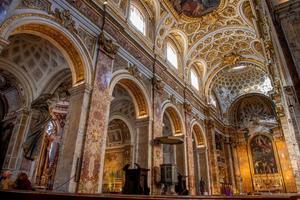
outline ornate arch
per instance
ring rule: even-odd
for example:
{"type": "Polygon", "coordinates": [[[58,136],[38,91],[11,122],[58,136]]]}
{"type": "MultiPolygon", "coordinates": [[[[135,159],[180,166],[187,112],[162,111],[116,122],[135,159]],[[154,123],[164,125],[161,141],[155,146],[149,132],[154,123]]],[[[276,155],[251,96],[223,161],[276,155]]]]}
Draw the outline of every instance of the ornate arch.
{"type": "Polygon", "coordinates": [[[199,123],[195,121],[193,121],[191,127],[191,131],[195,140],[197,148],[198,147],[207,147],[207,142],[206,138],[205,133],[203,130],[203,129],[199,123]]]}
{"type": "Polygon", "coordinates": [[[24,105],[25,105],[28,107],[30,107],[31,103],[37,96],[37,94],[34,88],[34,86],[23,71],[21,70],[12,63],[7,61],[8,60],[0,59],[0,69],[1,69],[10,73],[13,74],[22,86],[24,91],[25,97],[25,101],[24,105]]]}
{"type": "Polygon", "coordinates": [[[57,23],[53,17],[47,15],[35,13],[21,13],[23,14],[14,15],[9,18],[4,22],[0,28],[0,37],[8,41],[8,38],[13,35],[25,33],[36,35],[45,39],[49,41],[60,50],[66,58],[71,70],[72,74],[73,82],[73,86],[85,82],[91,84],[91,76],[92,62],[87,50],[85,48],[83,44],[78,40],[76,35],[71,33],[69,30],[57,23]]]}
{"type": "Polygon", "coordinates": [[[150,107],[150,101],[148,95],[147,97],[147,92],[145,88],[142,83],[140,83],[137,79],[132,76],[128,74],[117,72],[118,73],[114,73],[112,80],[110,84],[110,87],[109,92],[111,96],[116,85],[117,84],[119,84],[123,86],[128,92],[131,96],[133,100],[136,112],[137,118],[142,118],[149,117],[151,116],[150,107]]]}
{"type": "Polygon", "coordinates": [[[134,138],[133,133],[135,133],[135,131],[132,126],[132,125],[128,119],[128,118],[122,115],[118,114],[116,115],[114,115],[110,117],[108,124],[115,119],[118,119],[124,122],[128,128],[130,133],[130,139],[131,145],[134,145],[134,138]]]}
{"type": "MultiPolygon", "coordinates": [[[[274,116],[275,119],[276,113],[275,106],[271,98],[263,94],[255,93],[249,93],[251,94],[246,94],[241,96],[234,101],[229,108],[227,114],[231,123],[232,123],[233,125],[237,118],[237,112],[239,108],[240,103],[245,99],[250,98],[259,98],[258,100],[266,107],[268,115],[273,116],[274,116]]],[[[254,102],[253,102],[253,104],[259,104],[254,102]]],[[[257,114],[261,114],[262,116],[262,112],[257,114]]]]}
{"type": "Polygon", "coordinates": [[[185,133],[184,128],[183,121],[179,111],[178,110],[175,106],[168,101],[166,101],[165,103],[164,101],[162,108],[163,112],[162,113],[162,118],[161,118],[163,121],[163,117],[165,113],[169,118],[172,124],[173,134],[176,135],[181,135],[185,133]]]}

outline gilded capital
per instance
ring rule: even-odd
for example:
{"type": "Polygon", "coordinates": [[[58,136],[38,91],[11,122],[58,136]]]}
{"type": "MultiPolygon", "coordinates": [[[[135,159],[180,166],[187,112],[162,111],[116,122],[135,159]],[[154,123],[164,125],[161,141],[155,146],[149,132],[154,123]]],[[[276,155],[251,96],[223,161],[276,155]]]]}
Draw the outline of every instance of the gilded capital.
{"type": "Polygon", "coordinates": [[[108,56],[113,57],[115,57],[113,56],[117,53],[119,46],[115,44],[114,44],[112,40],[107,38],[104,34],[105,33],[101,32],[99,38],[98,42],[99,44],[100,50],[107,54],[108,56]]]}
{"type": "Polygon", "coordinates": [[[184,104],[184,108],[187,113],[191,113],[192,111],[192,105],[188,102],[184,102],[183,106],[184,104]]]}
{"type": "Polygon", "coordinates": [[[155,77],[153,79],[153,86],[156,91],[161,94],[162,94],[164,87],[164,82],[163,84],[162,80],[158,79],[155,77]]]}

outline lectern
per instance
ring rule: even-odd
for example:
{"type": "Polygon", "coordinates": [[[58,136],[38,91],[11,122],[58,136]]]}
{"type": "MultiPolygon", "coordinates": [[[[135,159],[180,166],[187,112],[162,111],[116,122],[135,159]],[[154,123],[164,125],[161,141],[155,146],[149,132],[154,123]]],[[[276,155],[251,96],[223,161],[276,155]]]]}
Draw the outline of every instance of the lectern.
{"type": "Polygon", "coordinates": [[[148,173],[149,169],[140,168],[140,166],[139,165],[135,163],[136,168],[130,169],[129,170],[130,165],[128,163],[123,169],[125,172],[125,183],[123,188],[122,191],[123,194],[138,194],[149,195],[150,191],[147,182],[148,173]]]}

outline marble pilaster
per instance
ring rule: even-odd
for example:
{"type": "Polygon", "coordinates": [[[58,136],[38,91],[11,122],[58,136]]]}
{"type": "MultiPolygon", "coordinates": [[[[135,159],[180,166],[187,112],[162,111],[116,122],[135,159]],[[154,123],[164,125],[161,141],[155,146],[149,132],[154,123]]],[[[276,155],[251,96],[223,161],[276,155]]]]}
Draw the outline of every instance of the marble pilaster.
{"type": "Polygon", "coordinates": [[[206,120],[205,125],[206,125],[207,135],[207,139],[209,150],[209,158],[210,168],[211,182],[210,180],[211,186],[211,194],[220,194],[220,188],[218,172],[217,159],[216,149],[215,138],[215,127],[213,121],[209,120],[206,120]]]}
{"type": "MultiPolygon", "coordinates": [[[[152,140],[158,137],[162,136],[163,127],[162,124],[162,116],[163,118],[162,111],[162,98],[163,86],[159,84],[162,82],[155,80],[154,83],[153,87],[155,88],[154,91],[153,106],[154,104],[153,115],[153,125],[152,136],[152,140]]],[[[163,158],[162,145],[153,143],[152,150],[152,155],[151,184],[151,194],[161,194],[160,173],[160,166],[163,162],[163,158]]]]}
{"type": "Polygon", "coordinates": [[[189,194],[192,195],[196,195],[196,191],[195,176],[195,169],[194,156],[193,141],[192,128],[190,127],[191,123],[190,123],[192,118],[191,113],[186,111],[185,119],[186,123],[186,142],[187,160],[187,167],[188,171],[187,176],[188,174],[188,181],[187,179],[189,194]]]}
{"type": "Polygon", "coordinates": [[[113,60],[118,48],[111,40],[106,38],[102,31],[99,38],[99,43],[100,49],[98,53],[97,61],[93,86],[93,90],[91,96],[89,115],[87,123],[87,127],[82,162],[78,193],[100,193],[102,190],[102,182],[105,152],[109,114],[110,103],[112,99],[110,94],[109,87],[112,77],[113,60]]]}
{"type": "Polygon", "coordinates": [[[77,178],[78,174],[76,174],[77,166],[80,161],[82,150],[87,114],[91,89],[90,85],[83,84],[72,87],[69,91],[70,93],[70,99],[69,110],[63,136],[61,149],[60,150],[54,185],[54,190],[64,192],[75,192],[77,184],[77,178]],[[65,184],[63,183],[68,182],[65,184]]]}

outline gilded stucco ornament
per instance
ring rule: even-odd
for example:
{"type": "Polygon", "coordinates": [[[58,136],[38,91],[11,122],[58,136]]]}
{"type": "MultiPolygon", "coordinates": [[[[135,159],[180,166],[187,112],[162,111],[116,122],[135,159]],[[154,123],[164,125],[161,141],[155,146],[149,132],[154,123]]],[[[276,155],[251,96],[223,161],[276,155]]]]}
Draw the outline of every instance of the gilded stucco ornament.
{"type": "Polygon", "coordinates": [[[282,93],[280,80],[276,80],[274,83],[274,90],[272,94],[272,98],[275,104],[275,109],[278,117],[282,117],[285,116],[284,108],[282,104],[281,97],[281,95],[282,93]]]}
{"type": "Polygon", "coordinates": [[[161,79],[159,79],[156,77],[154,77],[153,80],[153,84],[154,88],[158,93],[162,94],[164,89],[164,84],[161,79]]]}
{"type": "Polygon", "coordinates": [[[188,102],[185,101],[183,104],[184,108],[187,113],[191,113],[192,111],[193,106],[188,102]]]}
{"type": "Polygon", "coordinates": [[[135,64],[129,64],[129,65],[126,69],[128,70],[129,74],[130,74],[136,78],[142,77],[141,76],[141,75],[138,68],[135,64]]]}
{"type": "Polygon", "coordinates": [[[223,66],[229,65],[233,65],[237,64],[237,62],[241,60],[241,56],[235,52],[232,52],[232,53],[225,55],[223,61],[223,66]]]}
{"type": "Polygon", "coordinates": [[[276,104],[275,111],[276,109],[276,113],[278,117],[284,117],[285,115],[285,113],[283,105],[280,103],[278,104],[276,104]]]}
{"type": "Polygon", "coordinates": [[[53,14],[57,21],[63,26],[71,32],[74,33],[78,33],[77,28],[76,30],[75,22],[72,18],[71,14],[69,10],[65,10],[61,11],[57,8],[55,9],[53,14]]]}
{"type": "Polygon", "coordinates": [[[113,57],[114,57],[114,56],[117,52],[119,48],[119,46],[115,44],[114,44],[112,40],[107,38],[104,34],[105,33],[101,32],[98,40],[99,45],[101,50],[105,52],[108,56],[113,57]]]}
{"type": "Polygon", "coordinates": [[[177,101],[176,102],[176,98],[174,94],[173,94],[169,96],[169,100],[170,100],[172,104],[176,105],[177,101]]]}

